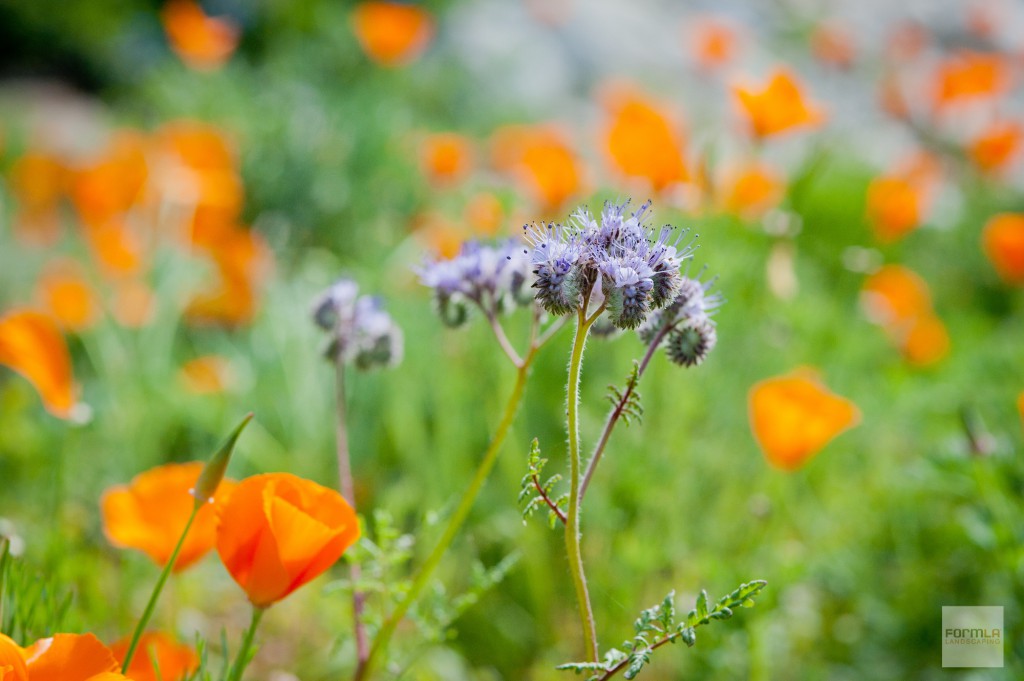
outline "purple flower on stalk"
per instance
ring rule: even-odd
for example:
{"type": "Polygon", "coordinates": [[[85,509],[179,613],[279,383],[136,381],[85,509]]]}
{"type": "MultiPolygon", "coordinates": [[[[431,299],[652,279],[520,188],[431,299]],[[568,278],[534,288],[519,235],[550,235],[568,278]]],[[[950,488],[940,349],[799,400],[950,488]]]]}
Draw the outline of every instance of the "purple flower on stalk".
{"type": "Polygon", "coordinates": [[[322,293],[313,305],[313,319],[318,326],[329,334],[329,341],[325,356],[331,361],[353,365],[362,370],[393,366],[400,362],[403,352],[403,337],[400,329],[389,314],[383,310],[382,301],[374,296],[358,296],[358,285],[350,279],[342,278],[322,293]]]}

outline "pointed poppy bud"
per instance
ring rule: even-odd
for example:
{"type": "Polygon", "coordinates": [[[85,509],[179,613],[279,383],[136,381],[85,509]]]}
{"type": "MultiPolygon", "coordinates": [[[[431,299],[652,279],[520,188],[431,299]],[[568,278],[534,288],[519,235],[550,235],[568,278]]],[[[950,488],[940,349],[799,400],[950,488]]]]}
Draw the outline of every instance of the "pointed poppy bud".
{"type": "Polygon", "coordinates": [[[223,477],[238,438],[243,430],[253,417],[253,413],[249,412],[241,421],[211,458],[203,469],[192,492],[197,507],[211,502],[223,477]]]}

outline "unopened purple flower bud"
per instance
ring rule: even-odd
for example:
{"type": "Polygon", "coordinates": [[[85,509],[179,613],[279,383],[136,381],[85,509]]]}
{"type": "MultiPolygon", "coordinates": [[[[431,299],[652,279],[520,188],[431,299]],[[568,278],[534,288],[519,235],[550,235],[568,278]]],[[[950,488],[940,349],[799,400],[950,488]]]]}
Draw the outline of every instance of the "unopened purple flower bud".
{"type": "Polygon", "coordinates": [[[717,335],[714,324],[706,317],[689,320],[669,333],[666,348],[666,352],[670,360],[680,365],[688,367],[700,365],[717,343],[717,335]]]}
{"type": "Polygon", "coordinates": [[[314,320],[319,326],[330,334],[325,356],[332,362],[354,365],[363,370],[379,367],[393,366],[401,360],[403,343],[401,331],[388,313],[384,311],[378,298],[367,296],[357,297],[358,286],[350,280],[342,278],[321,295],[314,304],[314,320]]]}

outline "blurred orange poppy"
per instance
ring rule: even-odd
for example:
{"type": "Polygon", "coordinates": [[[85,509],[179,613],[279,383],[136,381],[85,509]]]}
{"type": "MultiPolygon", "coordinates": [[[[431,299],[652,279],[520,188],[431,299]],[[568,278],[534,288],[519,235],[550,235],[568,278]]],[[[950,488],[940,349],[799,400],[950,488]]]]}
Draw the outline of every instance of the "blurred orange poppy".
{"type": "Polygon", "coordinates": [[[996,172],[1004,169],[1012,163],[1018,156],[1024,142],[1024,126],[1018,123],[1009,121],[999,121],[991,124],[972,140],[968,148],[968,155],[978,168],[987,172],[996,172]]]}
{"type": "MultiPolygon", "coordinates": [[[[133,681],[179,681],[186,678],[198,668],[200,660],[198,656],[190,646],[178,643],[169,635],[159,632],[146,632],[139,638],[138,647],[126,672],[126,676],[133,681]]],[[[129,635],[110,646],[111,651],[119,664],[123,664],[131,639],[129,635]]]]}
{"type": "Polygon", "coordinates": [[[516,177],[539,205],[542,213],[556,213],[571,198],[580,192],[582,188],[580,163],[563,133],[554,126],[539,125],[535,126],[507,126],[495,131],[492,141],[492,160],[497,168],[516,177]]]}
{"type": "MultiPolygon", "coordinates": [[[[117,547],[138,549],[143,552],[159,565],[166,565],[195,506],[195,499],[191,492],[205,466],[201,462],[162,465],[139,474],[127,485],[117,485],[105,491],[100,501],[104,532],[110,542],[117,547]]],[[[213,505],[204,505],[199,511],[185,541],[173,568],[177,573],[200,560],[215,544],[216,519],[213,505]]],[[[221,484],[215,497],[215,506],[229,496],[235,483],[225,479],[221,484]]]]}
{"type": "Polygon", "coordinates": [[[824,64],[844,69],[851,67],[856,57],[856,47],[851,32],[844,26],[834,21],[826,21],[818,24],[812,32],[810,39],[811,51],[818,60],[824,64]]]}
{"type": "Polygon", "coordinates": [[[186,307],[186,315],[191,322],[202,324],[218,324],[234,326],[250,323],[259,309],[261,287],[273,266],[273,258],[269,247],[261,235],[252,230],[238,228],[227,230],[208,246],[217,271],[217,281],[211,289],[195,296],[186,307]]]}
{"type": "Polygon", "coordinates": [[[921,224],[925,198],[922,186],[905,177],[897,175],[877,176],[868,186],[866,201],[866,217],[879,241],[886,243],[896,241],[915,229],[921,224]]]}
{"type": "Polygon", "coordinates": [[[287,473],[270,473],[247,478],[238,485],[227,502],[218,508],[217,550],[225,567],[256,607],[266,607],[280,600],[329,569],[360,536],[359,523],[354,511],[338,492],[287,473]]]}
{"type": "Polygon", "coordinates": [[[100,223],[84,223],[82,233],[101,271],[106,275],[113,278],[138,274],[143,268],[145,249],[140,234],[118,219],[100,223]]]}
{"type": "Polygon", "coordinates": [[[15,198],[18,210],[14,220],[17,235],[24,242],[45,245],[54,243],[59,236],[60,216],[58,208],[59,200],[67,188],[69,171],[61,160],[50,154],[30,151],[14,161],[11,170],[10,188],[15,198]]]}
{"type": "Polygon", "coordinates": [[[738,35],[733,26],[721,19],[710,17],[706,17],[694,21],[691,29],[686,32],[685,38],[691,46],[693,58],[700,69],[710,71],[727,64],[733,60],[737,51],[738,35]]]}
{"type": "Polygon", "coordinates": [[[944,323],[934,314],[929,312],[914,318],[897,340],[907,361],[918,366],[927,366],[935,363],[944,358],[949,352],[950,342],[949,336],[944,323]]]}
{"type": "Polygon", "coordinates": [[[111,651],[92,634],[57,634],[52,637],[38,640],[23,650],[27,674],[24,681],[110,681],[127,678],[117,672],[119,666],[111,651]]]}
{"type": "Polygon", "coordinates": [[[79,332],[89,328],[98,320],[100,313],[100,304],[96,293],[86,278],[81,266],[75,261],[68,259],[59,259],[50,262],[43,271],[37,283],[37,297],[44,308],[50,312],[65,331],[79,332]]]}
{"type": "Polygon", "coordinates": [[[232,382],[232,369],[229,361],[224,357],[217,355],[205,355],[186,362],[182,367],[179,374],[187,389],[196,394],[216,394],[223,393],[232,382]]]}
{"type": "Polygon", "coordinates": [[[55,416],[66,419],[71,418],[76,401],[75,396],[77,389],[73,378],[71,358],[64,339],[53,320],[45,314],[28,310],[13,310],[0,318],[0,363],[9,367],[26,378],[37,390],[46,409],[55,416]]]}
{"type": "Polygon", "coordinates": [[[147,141],[140,132],[123,130],[116,133],[95,163],[75,171],[72,175],[71,195],[80,217],[88,225],[101,225],[119,218],[141,199],[149,174],[147,160],[147,141]]]}
{"type": "Polygon", "coordinates": [[[239,42],[240,33],[237,24],[225,18],[208,17],[199,4],[190,0],[169,0],[164,6],[161,17],[171,48],[189,67],[199,70],[214,70],[223,65],[233,54],[239,42]]]}
{"type": "Polygon", "coordinates": [[[0,681],[28,681],[28,673],[21,647],[6,635],[0,633],[0,681]]]}
{"type": "Polygon", "coordinates": [[[1004,282],[1015,285],[1024,285],[1024,214],[1012,213],[1004,213],[992,217],[985,226],[982,237],[983,250],[1004,282]]]}
{"type": "Polygon", "coordinates": [[[862,288],[862,305],[868,318],[873,322],[885,326],[898,325],[930,312],[932,307],[930,292],[926,283],[922,278],[910,269],[900,265],[886,265],[867,278],[862,288]]]}
{"type": "Polygon", "coordinates": [[[795,76],[788,69],[780,68],[775,71],[766,85],[760,89],[752,89],[744,87],[734,87],[734,91],[752,132],[759,138],[764,138],[802,127],[814,127],[819,125],[826,119],[823,111],[815,105],[807,101],[795,76]]]}
{"type": "Polygon", "coordinates": [[[799,468],[841,433],[860,422],[860,413],[856,405],[847,399],[830,392],[820,381],[814,371],[799,370],[790,374],[761,381],[752,387],[749,394],[749,414],[753,433],[768,462],[781,469],[789,471],[799,468]]]}
{"type": "Polygon", "coordinates": [[[413,221],[413,229],[417,237],[423,244],[427,251],[439,258],[447,260],[456,257],[468,235],[453,222],[437,212],[429,212],[415,217],[413,221]]]}
{"type": "Polygon", "coordinates": [[[143,281],[131,279],[125,279],[115,282],[111,309],[113,317],[122,325],[129,328],[142,328],[151,322],[156,312],[157,306],[157,299],[152,289],[143,281]]]}
{"type": "Polygon", "coordinates": [[[724,210],[748,219],[757,219],[780,202],[785,192],[784,179],[771,167],[759,162],[751,162],[728,173],[725,178],[722,202],[724,210]]]}
{"type": "Polygon", "coordinates": [[[967,100],[996,96],[1008,89],[1010,82],[1009,67],[1005,59],[998,55],[967,51],[963,51],[949,57],[940,64],[935,76],[935,107],[940,108],[967,100]]]}
{"type": "Polygon", "coordinates": [[[368,57],[384,66],[397,66],[415,61],[427,48],[434,34],[434,22],[430,13],[418,5],[384,1],[372,1],[359,3],[353,12],[352,21],[357,40],[368,57]]]}
{"type": "Polygon", "coordinates": [[[468,139],[457,133],[437,133],[428,136],[422,141],[420,150],[421,166],[426,177],[437,184],[443,185],[456,183],[465,177],[471,169],[473,151],[468,139]]]}
{"type": "Polygon", "coordinates": [[[471,197],[464,208],[464,218],[466,222],[476,234],[487,236],[494,236],[499,232],[505,217],[504,209],[498,197],[489,192],[480,192],[471,197]]]}
{"type": "Polygon", "coordinates": [[[606,148],[612,164],[619,172],[628,177],[642,178],[649,182],[654,191],[660,191],[671,185],[689,179],[683,160],[683,140],[677,125],[653,102],[636,93],[620,90],[607,94],[605,107],[610,119],[606,134],[606,148]]]}
{"type": "Polygon", "coordinates": [[[1022,423],[1022,427],[1024,427],[1024,390],[1018,396],[1017,401],[1017,405],[1018,411],[1020,415],[1022,423]]]}

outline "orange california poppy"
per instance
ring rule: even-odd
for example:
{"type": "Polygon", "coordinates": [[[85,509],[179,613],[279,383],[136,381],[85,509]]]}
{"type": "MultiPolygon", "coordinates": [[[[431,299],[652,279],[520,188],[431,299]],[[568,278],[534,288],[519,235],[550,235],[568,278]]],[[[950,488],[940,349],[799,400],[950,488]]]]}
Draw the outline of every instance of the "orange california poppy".
{"type": "Polygon", "coordinates": [[[925,196],[921,185],[908,178],[897,175],[887,175],[874,178],[868,186],[866,201],[866,217],[879,241],[889,243],[900,239],[920,225],[923,217],[925,196]]]}
{"type": "Polygon", "coordinates": [[[438,185],[444,185],[456,183],[465,177],[471,170],[473,153],[471,145],[467,138],[457,133],[437,133],[426,136],[421,144],[420,150],[421,166],[426,177],[438,185]]]}
{"type": "Polygon", "coordinates": [[[115,219],[99,223],[84,222],[82,226],[82,234],[101,272],[108,277],[115,278],[138,274],[143,268],[145,257],[145,246],[140,234],[121,220],[115,219]]]}
{"type": "Polygon", "coordinates": [[[227,502],[218,508],[217,550],[225,567],[256,607],[268,607],[329,569],[360,536],[359,522],[353,509],[338,492],[287,473],[269,473],[248,478],[239,483],[227,502]]]}
{"type": "Polygon", "coordinates": [[[26,681],[110,681],[127,678],[117,673],[119,666],[111,651],[92,634],[57,634],[52,637],[38,640],[23,650],[27,670],[26,681]]]}
{"type": "Polygon", "coordinates": [[[250,323],[258,311],[262,285],[273,266],[273,258],[269,246],[260,234],[252,230],[237,228],[225,232],[208,247],[217,271],[217,280],[211,288],[195,296],[187,306],[186,315],[193,323],[237,326],[250,323]]]}
{"type": "MultiPolygon", "coordinates": [[[[178,643],[169,635],[159,632],[146,632],[141,637],[126,676],[133,681],[180,681],[187,677],[197,669],[200,661],[198,656],[190,646],[178,643]]],[[[129,635],[110,646],[111,651],[119,664],[123,664],[131,639],[129,635]]]]}
{"type": "Polygon", "coordinates": [[[0,633],[0,681],[28,681],[28,673],[21,647],[6,635],[0,633]]]}
{"type": "Polygon", "coordinates": [[[459,225],[437,212],[432,211],[413,217],[412,228],[417,238],[423,245],[426,250],[441,259],[447,260],[456,257],[469,235],[459,225]]]}
{"type": "Polygon", "coordinates": [[[810,39],[811,50],[816,59],[826,65],[842,69],[850,68],[853,64],[856,57],[856,47],[851,32],[844,26],[834,21],[826,21],[818,24],[812,32],[810,39]]]}
{"type": "Polygon", "coordinates": [[[56,204],[67,187],[68,171],[63,162],[55,156],[46,153],[30,151],[15,160],[11,168],[11,181],[10,188],[18,202],[24,208],[33,210],[51,207],[56,204]]]}
{"type": "Polygon", "coordinates": [[[491,142],[492,161],[496,168],[515,177],[531,195],[543,214],[557,213],[567,201],[579,193],[582,188],[582,170],[578,159],[562,131],[551,125],[507,126],[499,129],[495,132],[491,142]]]}
{"type": "Polygon", "coordinates": [[[886,265],[867,278],[863,286],[861,295],[862,305],[867,316],[872,322],[884,326],[902,325],[908,321],[930,312],[932,308],[931,296],[926,282],[918,275],[910,269],[900,265],[886,265]]]}
{"type": "Polygon", "coordinates": [[[37,390],[46,409],[55,416],[66,419],[71,418],[76,401],[75,395],[77,388],[73,378],[71,358],[63,336],[50,316],[37,312],[23,309],[9,312],[0,318],[0,363],[9,367],[26,378],[37,390]]]}
{"type": "Polygon", "coordinates": [[[617,171],[628,177],[641,178],[649,182],[654,191],[660,191],[671,185],[688,180],[688,175],[683,159],[683,140],[678,127],[658,105],[636,93],[621,91],[608,93],[605,109],[610,119],[607,129],[605,142],[610,161],[617,171]]]}
{"type": "Polygon", "coordinates": [[[397,66],[413,62],[426,50],[434,34],[434,22],[430,13],[418,5],[385,1],[360,2],[353,12],[352,21],[357,40],[368,57],[380,64],[387,66],[397,66]]]}
{"type": "Polygon", "coordinates": [[[225,357],[217,355],[206,355],[188,361],[182,367],[179,374],[186,388],[194,394],[219,394],[225,392],[233,381],[233,371],[230,363],[225,357]]]}
{"type": "Polygon", "coordinates": [[[76,261],[68,259],[59,259],[50,262],[43,271],[37,283],[37,297],[43,307],[51,313],[63,329],[70,332],[80,332],[93,326],[100,316],[100,303],[95,291],[88,281],[81,267],[76,261]]]}
{"type": "Polygon", "coordinates": [[[760,90],[736,86],[734,91],[752,132],[760,139],[802,127],[812,127],[820,125],[825,119],[823,111],[805,99],[800,85],[793,74],[788,69],[779,68],[772,75],[768,83],[760,90]]]}
{"type": "MultiPolygon", "coordinates": [[[[100,501],[105,535],[113,545],[123,548],[133,548],[143,552],[159,565],[166,565],[196,503],[191,491],[204,467],[202,461],[162,465],[139,474],[127,485],[117,485],[105,491],[100,501]]],[[[175,572],[183,570],[202,558],[214,545],[216,520],[213,506],[205,505],[200,509],[185,541],[174,567],[175,572]]],[[[225,479],[218,489],[214,505],[221,503],[230,493],[234,483],[225,479]]]]}
{"type": "Polygon", "coordinates": [[[723,183],[722,207],[728,212],[749,219],[756,219],[762,216],[770,209],[776,207],[783,197],[785,190],[784,179],[771,167],[759,162],[750,162],[728,173],[723,183]]]}
{"type": "Polygon", "coordinates": [[[116,133],[98,158],[92,164],[75,170],[71,177],[71,196],[80,217],[88,225],[101,225],[120,218],[141,199],[149,174],[146,155],[148,142],[140,132],[123,130],[116,133]]]}
{"type": "Polygon", "coordinates": [[[199,4],[190,0],[169,0],[163,7],[161,17],[171,48],[189,67],[199,70],[214,70],[223,65],[231,56],[237,47],[240,35],[237,25],[228,19],[208,17],[199,4]]]}
{"type": "Polygon", "coordinates": [[[1022,427],[1024,427],[1024,390],[1018,395],[1017,402],[1017,406],[1020,417],[1022,423],[1022,427]]]}
{"type": "Polygon", "coordinates": [[[1004,58],[999,55],[967,51],[963,51],[949,57],[939,65],[935,78],[935,106],[940,109],[949,105],[965,101],[996,96],[1007,90],[1010,83],[1009,67],[1004,58]]]}
{"type": "Polygon", "coordinates": [[[468,201],[464,209],[464,219],[474,233],[484,236],[495,236],[499,231],[505,218],[504,208],[499,198],[492,193],[484,191],[473,195],[468,201]]]}
{"type": "Polygon", "coordinates": [[[800,467],[839,434],[860,422],[860,412],[852,402],[830,392],[820,381],[814,371],[799,370],[789,374],[761,381],[752,387],[749,394],[749,414],[754,436],[769,463],[784,470],[794,470],[800,467]]]}
{"type": "Polygon", "coordinates": [[[895,338],[905,358],[912,364],[919,366],[926,366],[934,364],[945,357],[949,353],[950,341],[949,336],[944,324],[934,313],[928,312],[914,318],[899,337],[895,338]]]}
{"type": "Polygon", "coordinates": [[[1012,213],[1003,213],[992,217],[985,226],[982,237],[983,250],[1002,279],[1009,284],[1024,285],[1024,214],[1012,213]]]}
{"type": "Polygon", "coordinates": [[[1024,142],[1024,126],[1016,122],[1008,121],[999,121],[991,124],[969,143],[967,152],[970,158],[980,170],[987,172],[996,172],[1004,169],[1012,163],[1018,156],[1024,142]]]}
{"type": "Polygon", "coordinates": [[[705,17],[694,22],[690,30],[686,31],[685,39],[689,42],[695,63],[702,71],[711,71],[727,64],[733,60],[737,51],[738,35],[732,25],[721,19],[710,17],[705,17]]]}

